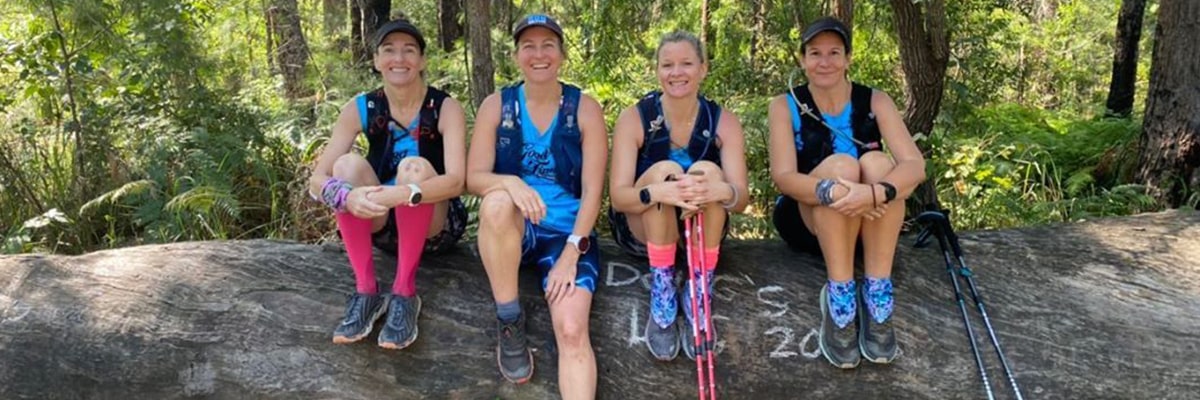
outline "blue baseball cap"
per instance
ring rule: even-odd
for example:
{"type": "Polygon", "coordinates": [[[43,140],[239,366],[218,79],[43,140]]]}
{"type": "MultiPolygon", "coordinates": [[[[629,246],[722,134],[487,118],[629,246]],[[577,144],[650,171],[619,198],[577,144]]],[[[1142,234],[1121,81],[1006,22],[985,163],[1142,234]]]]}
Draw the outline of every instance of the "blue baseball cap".
{"type": "Polygon", "coordinates": [[[514,42],[518,41],[522,32],[532,27],[539,26],[551,30],[560,40],[560,42],[564,42],[564,36],[562,28],[555,19],[544,14],[531,14],[526,16],[516,23],[513,29],[513,36],[514,42]]]}

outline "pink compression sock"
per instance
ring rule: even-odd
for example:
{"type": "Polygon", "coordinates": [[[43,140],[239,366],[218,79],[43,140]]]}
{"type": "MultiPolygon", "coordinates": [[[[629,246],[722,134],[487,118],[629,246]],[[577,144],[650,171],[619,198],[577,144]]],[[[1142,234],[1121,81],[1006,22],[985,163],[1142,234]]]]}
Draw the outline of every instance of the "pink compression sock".
{"type": "Polygon", "coordinates": [[[375,274],[372,253],[371,230],[372,224],[371,220],[356,217],[348,212],[336,213],[337,224],[346,249],[350,263],[355,275],[357,293],[374,294],[378,291],[375,274]]]}
{"type": "Polygon", "coordinates": [[[421,204],[414,207],[400,206],[395,209],[395,216],[397,228],[398,244],[397,254],[398,262],[395,282],[392,289],[393,293],[406,297],[413,297],[416,292],[415,282],[417,269],[425,247],[426,238],[434,211],[434,204],[421,204]]]}

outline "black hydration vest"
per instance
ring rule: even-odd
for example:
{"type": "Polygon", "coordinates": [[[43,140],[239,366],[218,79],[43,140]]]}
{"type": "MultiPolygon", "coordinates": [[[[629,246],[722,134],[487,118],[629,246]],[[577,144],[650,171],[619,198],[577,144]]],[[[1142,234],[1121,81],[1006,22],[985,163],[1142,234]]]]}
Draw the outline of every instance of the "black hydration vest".
{"type": "MultiPolygon", "coordinates": [[[[638,159],[635,178],[639,177],[655,163],[668,159],[671,148],[670,132],[666,125],[661,104],[662,91],[652,91],[642,98],[637,104],[643,128],[643,140],[638,159]]],[[[690,158],[695,161],[708,160],[720,166],[720,152],[716,142],[718,136],[716,131],[721,113],[721,107],[714,102],[702,96],[698,96],[700,107],[687,149],[690,158]]]]}
{"type": "MultiPolygon", "coordinates": [[[[808,174],[822,161],[833,153],[833,133],[824,123],[822,113],[817,106],[807,85],[800,85],[790,90],[789,95],[794,99],[801,122],[799,131],[793,131],[795,137],[800,138],[802,145],[798,147],[796,156],[798,172],[808,174]],[[805,112],[806,106],[809,112],[805,112]]],[[[850,119],[854,139],[863,144],[855,144],[859,157],[870,151],[882,150],[881,136],[875,116],[871,110],[872,88],[852,82],[851,104],[852,110],[850,119]]]]}
{"type": "MultiPolygon", "coordinates": [[[[363,95],[365,99],[365,113],[363,131],[369,141],[367,158],[380,182],[386,182],[396,176],[397,165],[393,163],[393,129],[397,126],[405,126],[390,115],[390,110],[384,89],[380,88],[363,95]]],[[[449,95],[435,87],[429,86],[419,114],[419,123],[417,131],[411,133],[417,135],[419,155],[429,161],[439,175],[445,174],[444,157],[444,139],[438,128],[440,110],[443,102],[449,95]]]]}

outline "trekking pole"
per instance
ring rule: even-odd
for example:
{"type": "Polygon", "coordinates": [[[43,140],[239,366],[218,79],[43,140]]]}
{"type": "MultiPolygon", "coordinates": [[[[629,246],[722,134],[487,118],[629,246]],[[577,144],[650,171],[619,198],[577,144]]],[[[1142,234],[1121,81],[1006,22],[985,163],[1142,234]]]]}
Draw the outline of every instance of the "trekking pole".
{"type": "Polygon", "coordinates": [[[946,233],[947,238],[960,267],[959,274],[965,278],[971,293],[972,298],[983,320],[991,341],[1001,363],[1007,378],[1015,393],[1017,400],[1024,400],[1021,392],[999,342],[991,323],[982,298],[978,291],[972,270],[966,264],[958,238],[949,222],[948,218],[946,218],[943,228],[946,233]]]}
{"type": "Polygon", "coordinates": [[[989,400],[994,400],[994,394],[988,379],[986,369],[977,345],[973,329],[971,325],[964,297],[959,284],[954,267],[954,262],[951,257],[946,230],[941,229],[949,223],[945,215],[939,212],[927,211],[918,215],[917,220],[929,223],[931,231],[937,239],[943,254],[947,272],[954,288],[956,301],[961,313],[972,351],[987,395],[989,400]]]}
{"type": "Polygon", "coordinates": [[[704,214],[700,212],[694,215],[697,231],[697,239],[700,257],[699,267],[701,300],[703,299],[705,336],[703,351],[707,358],[709,398],[715,400],[716,398],[714,364],[715,343],[711,307],[711,295],[709,291],[708,272],[708,260],[705,252],[706,236],[704,229],[704,214]]]}
{"type": "Polygon", "coordinates": [[[693,254],[695,252],[692,232],[693,228],[693,217],[688,216],[684,218],[685,228],[684,232],[686,245],[686,250],[688,266],[688,279],[687,284],[688,290],[687,294],[692,312],[693,349],[696,349],[697,354],[695,356],[698,381],[698,392],[700,400],[705,400],[705,375],[703,371],[703,364],[701,355],[699,353],[701,347],[699,329],[699,321],[697,317],[699,314],[699,306],[695,294],[696,289],[695,282],[696,284],[695,274],[697,269],[694,261],[699,257],[693,254]]]}

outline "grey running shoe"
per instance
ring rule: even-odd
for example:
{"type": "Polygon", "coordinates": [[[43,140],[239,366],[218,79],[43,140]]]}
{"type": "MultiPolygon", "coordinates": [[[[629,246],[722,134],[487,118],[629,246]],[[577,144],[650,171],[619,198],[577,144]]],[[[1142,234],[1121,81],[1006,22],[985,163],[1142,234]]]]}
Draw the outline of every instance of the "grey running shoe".
{"type": "Polygon", "coordinates": [[[356,293],[350,296],[344,318],[340,325],[336,328],[333,337],[333,343],[343,344],[356,342],[369,335],[373,328],[373,323],[384,314],[387,308],[383,296],[371,294],[356,293]]]}
{"type": "Polygon", "coordinates": [[[646,339],[647,347],[652,355],[659,361],[670,361],[676,358],[680,349],[679,342],[678,322],[674,319],[667,327],[661,327],[655,320],[653,316],[648,316],[644,333],[646,339]]]}
{"type": "Polygon", "coordinates": [[[393,293],[389,302],[387,317],[384,325],[378,337],[378,345],[384,348],[397,350],[405,348],[414,342],[418,335],[418,320],[422,304],[419,295],[408,298],[393,293]]]}
{"type": "Polygon", "coordinates": [[[527,382],[533,376],[534,366],[532,355],[528,347],[525,332],[525,316],[523,312],[518,320],[511,323],[506,323],[498,320],[498,336],[497,355],[498,367],[504,378],[514,383],[519,384],[527,382]]]}
{"type": "Polygon", "coordinates": [[[884,364],[890,363],[898,356],[896,340],[890,317],[882,323],[876,323],[875,319],[870,314],[870,310],[865,302],[866,296],[866,285],[861,285],[859,309],[859,332],[858,343],[862,356],[870,362],[884,364]]]}
{"type": "Polygon", "coordinates": [[[860,361],[860,354],[857,347],[857,330],[853,320],[845,328],[838,328],[833,319],[828,306],[827,284],[821,288],[819,301],[822,317],[821,326],[819,332],[819,348],[826,359],[836,367],[844,369],[856,368],[860,361]]]}
{"type": "MultiPolygon", "coordinates": [[[[677,323],[680,327],[679,332],[680,344],[686,357],[692,360],[696,358],[697,354],[704,356],[704,348],[713,348],[713,343],[709,343],[706,347],[705,323],[702,299],[697,298],[697,307],[700,313],[699,325],[700,347],[696,349],[692,323],[694,317],[692,311],[691,299],[687,292],[687,288],[690,287],[690,281],[685,282],[681,291],[677,297],[680,303],[680,307],[684,310],[684,319],[683,323],[677,323]]],[[[714,320],[712,328],[712,338],[714,343],[717,337],[717,333],[714,320]]],[[[712,306],[710,297],[710,310],[712,306]]]]}

